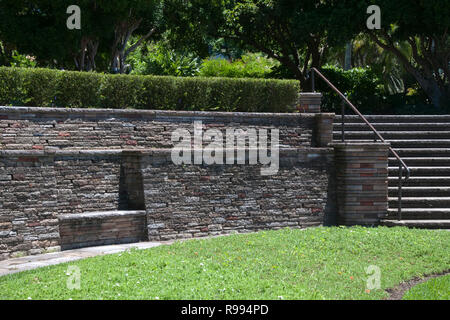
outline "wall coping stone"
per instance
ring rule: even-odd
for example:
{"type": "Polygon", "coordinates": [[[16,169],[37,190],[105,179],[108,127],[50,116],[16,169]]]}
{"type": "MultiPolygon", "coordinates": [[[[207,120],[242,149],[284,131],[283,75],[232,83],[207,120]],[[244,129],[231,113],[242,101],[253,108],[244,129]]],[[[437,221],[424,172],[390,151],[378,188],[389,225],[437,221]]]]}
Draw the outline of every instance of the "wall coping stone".
{"type": "MultiPolygon", "coordinates": [[[[110,149],[106,150],[102,149],[74,150],[67,149],[51,150],[0,150],[0,156],[34,156],[38,157],[57,156],[74,156],[78,155],[82,156],[85,155],[89,156],[96,155],[100,156],[109,155],[130,155],[134,156],[145,155],[158,155],[165,154],[163,155],[171,154],[173,148],[145,148],[141,149],[110,149]]],[[[278,151],[280,155],[286,155],[302,153],[329,153],[334,149],[330,147],[306,147],[304,148],[280,148],[278,151]]],[[[247,151],[252,150],[259,150],[255,149],[243,148],[247,151]]],[[[239,151],[241,148],[233,148],[232,150],[239,151]]],[[[229,149],[223,148],[224,153],[229,149]]]]}
{"type": "Polygon", "coordinates": [[[68,108],[54,108],[26,107],[16,106],[12,107],[4,106],[0,106],[0,113],[17,113],[26,114],[26,118],[33,118],[33,113],[40,114],[51,114],[58,113],[68,115],[83,115],[99,115],[97,114],[128,116],[145,116],[182,117],[221,117],[232,118],[234,117],[238,119],[245,118],[286,118],[291,119],[292,117],[299,118],[304,118],[315,117],[316,113],[269,113],[247,112],[227,112],[205,111],[189,111],[167,110],[149,110],[127,109],[120,109],[68,108]]]}
{"type": "Polygon", "coordinates": [[[95,155],[102,156],[116,156],[122,154],[122,149],[113,149],[105,150],[101,149],[81,150],[60,149],[54,150],[55,149],[35,150],[0,150],[0,156],[33,156],[37,157],[60,156],[97,156],[95,155]]]}
{"type": "Polygon", "coordinates": [[[76,220],[102,219],[107,219],[117,217],[140,216],[146,216],[146,210],[114,210],[112,211],[92,212],[88,212],[72,214],[67,214],[59,215],[57,219],[61,222],[64,222],[76,220]]]}

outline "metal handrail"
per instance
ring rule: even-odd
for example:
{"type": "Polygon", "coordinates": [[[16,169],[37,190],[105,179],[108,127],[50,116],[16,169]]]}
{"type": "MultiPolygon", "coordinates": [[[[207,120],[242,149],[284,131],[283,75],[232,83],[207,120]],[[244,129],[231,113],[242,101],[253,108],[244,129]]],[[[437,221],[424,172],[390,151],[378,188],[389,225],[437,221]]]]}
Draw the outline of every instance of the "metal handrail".
{"type": "MultiPolygon", "coordinates": [[[[347,98],[344,94],[343,94],[316,68],[312,66],[311,70],[312,92],[315,92],[315,79],[314,75],[315,73],[321,77],[342,99],[342,119],[341,123],[342,129],[342,141],[345,142],[345,131],[344,127],[345,123],[345,103],[366,123],[376,136],[375,141],[378,139],[386,144],[385,140],[379,133],[359,111],[347,98]]],[[[389,151],[396,157],[399,162],[398,199],[398,220],[401,220],[402,216],[402,182],[403,168],[405,169],[406,173],[404,181],[407,181],[410,177],[410,169],[392,147],[389,147],[389,151]]]]}

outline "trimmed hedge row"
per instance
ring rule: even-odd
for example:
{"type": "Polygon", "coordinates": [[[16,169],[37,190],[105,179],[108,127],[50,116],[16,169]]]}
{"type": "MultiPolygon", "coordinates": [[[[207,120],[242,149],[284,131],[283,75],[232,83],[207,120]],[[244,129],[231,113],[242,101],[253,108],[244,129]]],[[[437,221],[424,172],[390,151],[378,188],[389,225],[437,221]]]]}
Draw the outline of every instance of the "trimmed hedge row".
{"type": "Polygon", "coordinates": [[[248,112],[287,112],[292,110],[297,100],[299,89],[298,81],[286,80],[211,78],[184,78],[164,76],[144,76],[120,75],[40,69],[0,67],[0,105],[33,106],[47,107],[110,108],[122,109],[127,108],[163,110],[235,111],[248,112]]]}

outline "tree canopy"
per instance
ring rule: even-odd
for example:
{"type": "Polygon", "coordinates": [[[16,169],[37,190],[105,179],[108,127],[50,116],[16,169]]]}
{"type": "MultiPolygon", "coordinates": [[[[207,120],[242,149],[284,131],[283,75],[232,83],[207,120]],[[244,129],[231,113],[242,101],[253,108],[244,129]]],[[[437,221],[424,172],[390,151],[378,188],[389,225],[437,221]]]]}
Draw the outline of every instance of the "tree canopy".
{"type": "Polygon", "coordinates": [[[163,34],[173,48],[205,58],[211,54],[211,48],[220,43],[234,52],[246,51],[261,52],[281,63],[279,74],[288,75],[299,80],[303,89],[309,89],[308,70],[312,67],[321,67],[332,60],[337,48],[342,48],[353,39],[368,39],[382,49],[383,59],[363,59],[380,63],[387,57],[396,63],[416,81],[435,105],[450,104],[450,34],[450,2],[445,0],[223,0],[78,0],[75,4],[81,8],[82,30],[70,30],[66,27],[67,7],[75,3],[69,0],[0,0],[0,60],[5,62],[5,56],[15,49],[22,53],[34,56],[40,65],[85,71],[94,70],[127,73],[127,59],[131,53],[150,39],[154,40],[163,34]],[[369,30],[366,26],[368,5],[377,4],[381,10],[381,30],[369,30]]]}
{"type": "Polygon", "coordinates": [[[53,1],[49,0],[0,0],[0,33],[4,42],[13,45],[22,53],[35,55],[41,61],[45,61],[46,64],[60,68],[75,68],[82,71],[96,70],[96,58],[99,54],[105,61],[102,64],[123,73],[126,56],[144,41],[159,31],[162,9],[162,0],[118,0],[114,1],[102,0],[79,0],[76,4],[81,8],[81,29],[69,30],[66,25],[66,21],[69,16],[65,11],[74,1],[66,0],[53,1]],[[128,42],[133,34],[140,36],[135,43],[127,47],[128,42]]]}

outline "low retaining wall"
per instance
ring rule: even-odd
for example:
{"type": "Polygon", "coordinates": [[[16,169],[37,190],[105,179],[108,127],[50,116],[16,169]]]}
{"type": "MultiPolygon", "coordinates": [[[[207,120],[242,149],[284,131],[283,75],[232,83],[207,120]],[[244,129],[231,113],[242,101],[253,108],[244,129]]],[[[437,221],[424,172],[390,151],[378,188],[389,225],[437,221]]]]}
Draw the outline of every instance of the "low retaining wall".
{"type": "MultiPolygon", "coordinates": [[[[332,224],[335,219],[336,208],[335,203],[334,166],[332,149],[325,148],[321,149],[290,149],[280,150],[279,170],[275,175],[261,176],[261,165],[176,165],[172,163],[169,150],[154,150],[143,153],[142,164],[149,239],[154,240],[165,240],[222,234],[238,231],[245,232],[286,227],[302,227],[332,224]]],[[[247,151],[246,162],[250,159],[247,151]]]]}
{"type": "Polygon", "coordinates": [[[332,141],[332,125],[334,114],[306,113],[284,114],[262,113],[210,112],[178,111],[126,110],[98,109],[73,109],[22,107],[0,107],[0,149],[11,150],[94,149],[125,149],[168,148],[172,147],[171,134],[177,129],[188,129],[192,134],[194,121],[201,121],[205,128],[214,128],[224,131],[231,128],[236,129],[279,129],[280,148],[315,147],[326,147],[326,144],[332,141]],[[325,126],[319,125],[318,121],[325,121],[325,126]]]}
{"type": "MultiPolygon", "coordinates": [[[[387,162],[386,147],[371,143],[357,146],[346,144],[327,147],[332,140],[333,114],[270,114],[158,111],[26,108],[0,107],[0,259],[88,245],[113,243],[143,239],[164,240],[270,229],[337,224],[337,215],[341,224],[362,224],[376,225],[387,208],[387,162]],[[259,130],[268,128],[272,147],[272,129],[279,129],[279,163],[276,171],[268,175],[262,174],[262,161],[250,163],[250,158],[255,159],[255,155],[249,151],[250,143],[248,138],[244,145],[233,148],[236,163],[228,164],[227,150],[223,150],[223,164],[207,165],[203,162],[195,162],[195,149],[191,154],[191,164],[175,164],[171,157],[174,145],[170,138],[176,129],[184,129],[184,137],[191,135],[187,148],[195,146],[194,121],[201,121],[204,130],[214,128],[224,136],[227,129],[259,130]],[[237,164],[238,158],[246,164],[237,164]]],[[[314,105],[318,102],[316,97],[307,103],[314,105]]]]}
{"type": "Polygon", "coordinates": [[[126,241],[141,238],[135,234],[139,224],[128,225],[130,230],[120,230],[120,226],[125,220],[109,220],[107,214],[100,219],[88,219],[91,211],[144,210],[149,240],[163,240],[240,232],[287,227],[302,227],[333,223],[335,212],[335,190],[333,176],[334,166],[332,148],[308,148],[304,149],[280,149],[280,162],[277,174],[266,176],[261,175],[261,165],[226,165],[174,165],[171,159],[171,149],[99,151],[58,151],[54,152],[34,151],[0,151],[0,257],[4,259],[13,256],[41,253],[49,249],[80,247],[91,244],[101,244],[126,241]],[[98,230],[98,237],[94,236],[91,230],[98,230]],[[114,228],[114,221],[120,223],[114,228]]]}
{"type": "Polygon", "coordinates": [[[136,194],[135,190],[126,186],[126,180],[123,176],[128,170],[133,178],[133,170],[122,165],[121,151],[70,151],[66,150],[53,152],[35,151],[12,151],[0,150],[0,258],[9,257],[12,253],[19,255],[40,253],[49,248],[58,250],[59,242],[58,215],[94,211],[140,209],[136,204],[137,200],[130,200],[128,194],[136,194]]]}
{"type": "Polygon", "coordinates": [[[145,211],[104,211],[102,212],[91,212],[79,214],[68,214],[59,216],[60,245],[62,250],[101,245],[138,242],[147,239],[147,230],[146,215],[145,211]]]}

